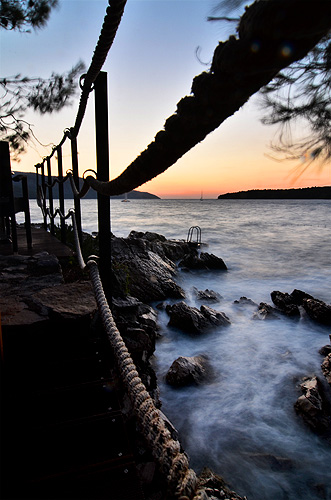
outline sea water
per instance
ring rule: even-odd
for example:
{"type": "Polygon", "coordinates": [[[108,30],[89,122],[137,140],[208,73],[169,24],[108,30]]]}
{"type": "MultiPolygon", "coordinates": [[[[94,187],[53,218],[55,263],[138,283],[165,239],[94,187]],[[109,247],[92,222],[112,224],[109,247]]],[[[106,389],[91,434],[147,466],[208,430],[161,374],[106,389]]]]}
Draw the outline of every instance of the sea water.
{"type": "MultiPolygon", "coordinates": [[[[228,271],[197,271],[178,274],[177,281],[186,291],[186,302],[192,306],[200,307],[193,289],[211,289],[223,296],[219,303],[209,305],[227,314],[232,325],[194,336],[167,326],[168,317],[165,311],[158,312],[162,337],[157,344],[154,362],[158,377],[163,410],[178,430],[183,447],[190,457],[190,464],[197,472],[206,465],[223,476],[233,489],[250,500],[304,500],[331,499],[331,446],[322,438],[311,432],[295,412],[293,404],[300,395],[299,385],[302,377],[315,374],[323,380],[320,366],[323,359],[318,350],[329,341],[330,328],[314,323],[304,314],[300,319],[282,318],[263,320],[254,319],[255,305],[234,303],[244,295],[257,304],[264,302],[271,304],[270,293],[274,290],[291,293],[296,287],[326,302],[331,303],[331,247],[330,216],[331,200],[133,200],[129,204],[111,200],[112,232],[117,236],[127,236],[131,230],[157,232],[169,238],[186,239],[190,226],[200,226],[202,233],[203,250],[222,257],[228,267],[228,271]],[[177,357],[203,354],[207,355],[213,370],[213,377],[203,385],[177,389],[168,386],[164,380],[166,372],[177,357]]],[[[95,200],[82,200],[82,226],[86,232],[97,231],[97,210],[95,200]]],[[[33,223],[42,220],[39,210],[32,201],[31,208],[33,223]]]]}

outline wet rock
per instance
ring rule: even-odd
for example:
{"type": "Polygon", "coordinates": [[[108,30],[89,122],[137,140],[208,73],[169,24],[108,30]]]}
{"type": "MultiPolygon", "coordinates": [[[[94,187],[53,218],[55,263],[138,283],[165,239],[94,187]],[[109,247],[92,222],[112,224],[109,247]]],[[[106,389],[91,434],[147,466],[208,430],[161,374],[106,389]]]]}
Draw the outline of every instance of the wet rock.
{"type": "Polygon", "coordinates": [[[284,313],[289,316],[300,316],[300,312],[298,307],[296,303],[295,304],[294,299],[290,294],[286,293],[283,293],[279,291],[275,291],[271,292],[271,298],[273,302],[277,307],[279,309],[284,313]]]}
{"type": "Polygon", "coordinates": [[[326,344],[328,345],[323,346],[319,351],[320,354],[324,356],[326,356],[331,353],[331,344],[326,344]]]}
{"type": "Polygon", "coordinates": [[[210,469],[206,467],[203,469],[198,478],[198,485],[195,498],[204,499],[211,499],[238,500],[245,500],[246,497],[242,497],[230,489],[229,487],[221,477],[216,474],[210,469]]]}
{"type": "Polygon", "coordinates": [[[292,297],[294,303],[298,305],[303,305],[303,299],[313,299],[313,297],[305,292],[297,289],[295,289],[291,292],[290,296],[292,297]]]}
{"type": "Polygon", "coordinates": [[[328,326],[331,326],[331,306],[320,300],[315,298],[303,291],[295,289],[291,294],[285,293],[278,291],[272,291],[271,296],[272,300],[279,310],[289,316],[299,316],[300,314],[299,306],[303,306],[304,309],[309,317],[315,321],[328,326]]]}
{"type": "Polygon", "coordinates": [[[148,241],[142,239],[132,238],[125,239],[121,238],[112,238],[112,265],[114,273],[120,289],[124,294],[133,296],[145,302],[149,302],[155,300],[162,300],[168,297],[177,298],[184,298],[184,291],[175,282],[173,278],[176,274],[176,266],[169,258],[162,258],[154,252],[148,250],[148,241]]]}
{"type": "Polygon", "coordinates": [[[148,358],[154,351],[155,346],[153,345],[152,340],[145,330],[141,328],[132,328],[128,327],[130,328],[126,328],[125,333],[122,334],[126,345],[129,351],[134,358],[139,354],[145,362],[148,358]]]}
{"type": "Polygon", "coordinates": [[[305,310],[309,317],[315,321],[324,325],[331,326],[331,306],[326,304],[322,301],[316,299],[304,298],[303,301],[303,306],[305,310]]]}
{"type": "Polygon", "coordinates": [[[219,293],[212,290],[207,289],[203,291],[199,290],[195,287],[193,287],[193,289],[195,293],[198,300],[208,301],[215,302],[220,302],[220,301],[222,297],[219,293]]]}
{"type": "Polygon", "coordinates": [[[191,333],[198,333],[214,326],[226,325],[230,324],[229,318],[222,312],[218,312],[207,306],[202,305],[199,310],[196,308],[188,306],[185,302],[182,301],[166,308],[167,312],[170,316],[169,325],[182,329],[184,331],[191,333]]]}
{"type": "Polygon", "coordinates": [[[244,296],[241,296],[239,300],[235,300],[234,303],[235,304],[242,305],[246,305],[257,306],[257,304],[251,299],[244,296]]]}
{"type": "Polygon", "coordinates": [[[266,303],[261,302],[258,307],[258,311],[253,314],[253,319],[263,320],[270,319],[279,319],[275,308],[266,303]]]}
{"type": "Polygon", "coordinates": [[[209,253],[201,252],[200,255],[196,254],[191,254],[183,258],[179,263],[179,267],[183,267],[188,269],[195,270],[205,269],[206,270],[226,270],[227,266],[221,258],[209,253]]]}
{"type": "Polygon", "coordinates": [[[186,255],[192,253],[196,253],[196,250],[188,243],[183,240],[168,240],[162,235],[155,233],[146,232],[146,233],[141,232],[131,231],[128,238],[135,239],[139,238],[145,241],[147,249],[152,251],[156,253],[162,257],[162,258],[166,257],[174,262],[175,262],[182,258],[186,255]]]}
{"type": "Polygon", "coordinates": [[[322,371],[329,385],[331,386],[331,353],[329,354],[328,354],[321,365],[322,371]]]}
{"type": "Polygon", "coordinates": [[[329,403],[323,387],[318,377],[315,376],[311,377],[305,377],[300,385],[303,394],[298,399],[294,405],[296,412],[301,415],[305,423],[315,432],[329,435],[331,432],[331,419],[329,403]]]}
{"type": "Polygon", "coordinates": [[[166,375],[166,382],[170,385],[178,387],[193,384],[199,384],[210,375],[210,369],[207,356],[202,355],[189,357],[179,357],[174,361],[166,375]]]}

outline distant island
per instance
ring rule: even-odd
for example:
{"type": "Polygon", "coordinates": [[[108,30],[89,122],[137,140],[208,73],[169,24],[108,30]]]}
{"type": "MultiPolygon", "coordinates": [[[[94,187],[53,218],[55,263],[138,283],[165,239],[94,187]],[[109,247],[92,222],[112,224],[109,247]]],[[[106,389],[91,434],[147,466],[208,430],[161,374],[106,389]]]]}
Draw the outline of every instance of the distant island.
{"type": "Polygon", "coordinates": [[[218,199],[331,199],[331,186],[327,186],[323,187],[298,188],[292,189],[273,189],[255,190],[241,191],[233,193],[229,193],[218,196],[218,199]]]}
{"type": "MultiPolygon", "coordinates": [[[[36,173],[32,172],[20,172],[15,170],[14,173],[17,175],[26,175],[28,184],[29,199],[36,199],[36,173]]],[[[159,197],[150,193],[146,192],[133,190],[127,194],[127,199],[131,199],[135,200],[140,199],[160,199],[159,197]]],[[[73,196],[69,180],[64,183],[64,199],[72,199],[73,196]]],[[[17,197],[21,196],[21,183],[15,183],[14,181],[13,186],[14,192],[14,196],[17,197]]],[[[96,190],[90,189],[83,199],[96,199],[97,195],[96,190]]],[[[58,184],[56,183],[53,189],[53,198],[56,199],[58,198],[58,184]]],[[[111,196],[111,199],[124,199],[125,195],[119,195],[117,196],[111,196]]],[[[83,180],[81,177],[79,181],[81,187],[83,184],[83,180]]]]}

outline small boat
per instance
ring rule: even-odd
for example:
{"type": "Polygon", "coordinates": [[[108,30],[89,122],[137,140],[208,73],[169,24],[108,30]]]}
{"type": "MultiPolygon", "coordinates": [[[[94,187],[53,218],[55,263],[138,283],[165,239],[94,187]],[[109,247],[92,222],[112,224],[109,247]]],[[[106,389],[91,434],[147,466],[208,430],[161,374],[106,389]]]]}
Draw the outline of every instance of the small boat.
{"type": "Polygon", "coordinates": [[[125,202],[130,202],[130,201],[127,197],[127,193],[125,193],[125,198],[120,201],[125,202]]]}
{"type": "Polygon", "coordinates": [[[203,201],[203,193],[201,190],[201,194],[200,201],[203,201]]]}

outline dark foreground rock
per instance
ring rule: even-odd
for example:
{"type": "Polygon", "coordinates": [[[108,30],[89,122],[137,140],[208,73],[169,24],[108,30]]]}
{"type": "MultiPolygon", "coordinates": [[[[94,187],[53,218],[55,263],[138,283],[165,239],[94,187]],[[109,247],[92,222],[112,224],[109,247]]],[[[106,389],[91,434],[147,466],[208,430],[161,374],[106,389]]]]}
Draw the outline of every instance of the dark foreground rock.
{"type": "Polygon", "coordinates": [[[198,478],[198,486],[195,498],[195,500],[212,500],[216,499],[233,500],[245,500],[246,497],[243,498],[233,491],[228,486],[221,477],[216,474],[210,469],[206,467],[202,471],[198,478]]]}
{"type": "Polygon", "coordinates": [[[271,292],[271,298],[273,302],[277,307],[279,309],[284,313],[289,316],[300,316],[300,312],[298,306],[294,301],[293,297],[287,293],[283,293],[279,291],[275,291],[271,292]]]}
{"type": "Polygon", "coordinates": [[[315,376],[311,377],[305,377],[300,385],[303,394],[299,397],[294,406],[297,413],[301,415],[305,423],[314,431],[319,434],[323,434],[330,438],[331,434],[331,422],[330,403],[329,396],[324,389],[324,388],[318,377],[315,376]]]}
{"type": "Polygon", "coordinates": [[[257,305],[252,299],[248,298],[245,296],[241,296],[239,300],[235,300],[234,303],[235,304],[241,306],[247,306],[245,305],[253,306],[257,306],[257,305]]]}
{"type": "Polygon", "coordinates": [[[253,315],[253,319],[263,320],[270,319],[279,319],[276,309],[269,305],[270,304],[264,303],[263,302],[259,304],[258,309],[253,315]]]}
{"type": "Polygon", "coordinates": [[[303,307],[309,317],[313,320],[327,326],[331,325],[331,306],[320,300],[315,298],[303,291],[294,289],[291,294],[285,293],[278,291],[272,291],[271,296],[272,300],[278,309],[283,313],[289,316],[296,317],[300,317],[300,311],[299,306],[303,307]]]}
{"type": "Polygon", "coordinates": [[[201,252],[200,254],[196,253],[197,254],[190,254],[183,258],[179,263],[179,267],[194,270],[227,270],[227,266],[221,258],[209,253],[201,252]]]}
{"type": "Polygon", "coordinates": [[[176,387],[189,385],[192,384],[199,384],[208,378],[212,372],[206,355],[199,355],[198,356],[186,357],[181,356],[174,361],[166,375],[166,380],[168,384],[176,387]]]}
{"type": "Polygon", "coordinates": [[[147,302],[155,300],[162,300],[169,297],[174,298],[184,298],[184,292],[179,285],[175,283],[174,278],[176,274],[176,264],[166,257],[162,257],[150,249],[149,241],[139,238],[112,238],[112,259],[113,273],[115,277],[117,286],[114,286],[113,295],[121,296],[130,295],[135,297],[142,301],[147,302]]]}
{"type": "Polygon", "coordinates": [[[167,305],[166,311],[170,316],[169,325],[180,329],[189,333],[200,333],[215,326],[225,326],[230,324],[229,318],[222,312],[218,312],[211,308],[205,305],[201,305],[200,310],[194,307],[189,306],[184,302],[182,301],[171,306],[167,305]]]}
{"type": "Polygon", "coordinates": [[[183,240],[167,240],[164,236],[154,232],[144,232],[131,231],[128,237],[130,239],[139,239],[144,241],[147,249],[159,255],[163,258],[165,257],[175,262],[187,255],[196,253],[196,246],[183,240]]]}
{"type": "Polygon", "coordinates": [[[305,310],[309,317],[315,321],[324,325],[331,326],[331,306],[326,304],[322,301],[316,299],[312,299],[308,298],[303,300],[303,306],[305,310]]]}
{"type": "Polygon", "coordinates": [[[212,302],[221,302],[219,301],[223,298],[222,297],[219,293],[214,291],[214,290],[205,289],[203,292],[203,290],[199,290],[195,287],[193,287],[193,290],[196,295],[197,300],[212,302]]]}
{"type": "Polygon", "coordinates": [[[324,356],[326,356],[331,353],[331,344],[328,344],[324,346],[320,349],[319,348],[319,353],[324,356]]]}
{"type": "Polygon", "coordinates": [[[322,371],[329,385],[331,386],[331,353],[329,354],[328,354],[321,365],[322,371]]]}

